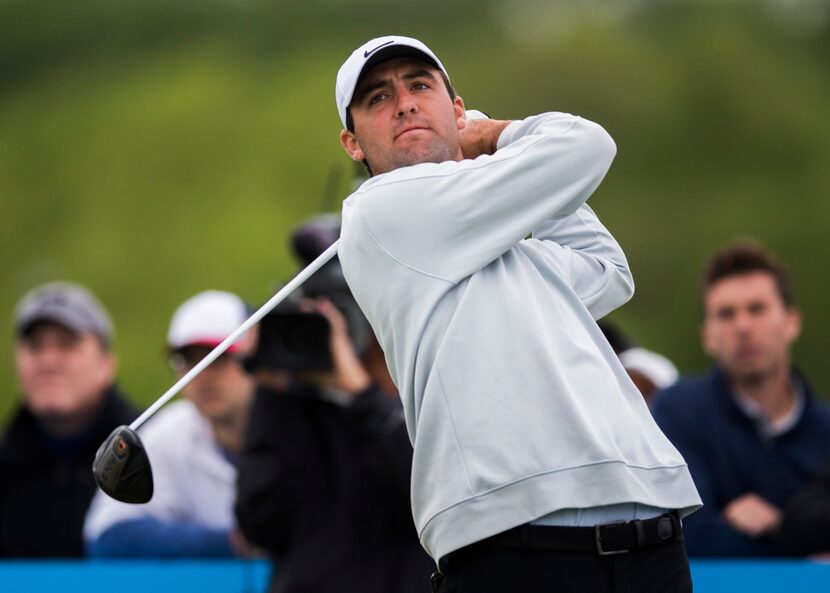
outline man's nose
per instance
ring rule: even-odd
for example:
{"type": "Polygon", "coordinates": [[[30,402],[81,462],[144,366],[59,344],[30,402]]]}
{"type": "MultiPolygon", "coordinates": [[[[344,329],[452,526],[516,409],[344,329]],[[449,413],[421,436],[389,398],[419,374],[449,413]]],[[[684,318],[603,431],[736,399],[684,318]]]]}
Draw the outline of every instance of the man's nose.
{"type": "Polygon", "coordinates": [[[42,368],[52,368],[59,364],[63,356],[62,350],[55,346],[48,345],[41,348],[37,353],[37,361],[42,368]]]}
{"type": "Polygon", "coordinates": [[[737,330],[743,333],[748,332],[751,328],[753,324],[753,320],[752,315],[747,312],[742,312],[736,315],[735,326],[737,330]]]}
{"type": "Polygon", "coordinates": [[[414,96],[409,92],[404,89],[398,92],[397,97],[397,113],[400,118],[407,113],[415,113],[418,109],[414,96]]]}

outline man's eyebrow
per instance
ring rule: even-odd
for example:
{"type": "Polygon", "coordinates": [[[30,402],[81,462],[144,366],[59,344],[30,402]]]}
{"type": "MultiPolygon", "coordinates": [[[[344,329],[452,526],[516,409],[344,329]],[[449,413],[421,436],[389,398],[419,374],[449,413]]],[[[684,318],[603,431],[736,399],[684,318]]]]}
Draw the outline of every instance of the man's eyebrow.
{"type": "Polygon", "coordinates": [[[377,89],[382,88],[390,84],[390,79],[382,79],[357,89],[355,93],[353,98],[353,102],[357,103],[362,101],[365,97],[373,91],[377,89]]]}
{"type": "Polygon", "coordinates": [[[417,70],[411,71],[403,75],[402,74],[402,78],[409,80],[410,79],[424,77],[430,78],[434,80],[436,79],[435,75],[431,71],[424,69],[419,69],[417,70]]]}
{"type": "MultiPolygon", "coordinates": [[[[380,79],[361,88],[358,88],[353,97],[353,102],[360,102],[369,94],[373,91],[384,87],[391,84],[391,79],[385,78],[387,79],[380,79]]],[[[425,77],[436,81],[437,79],[433,72],[425,69],[416,69],[401,75],[401,79],[408,80],[425,77]]]]}

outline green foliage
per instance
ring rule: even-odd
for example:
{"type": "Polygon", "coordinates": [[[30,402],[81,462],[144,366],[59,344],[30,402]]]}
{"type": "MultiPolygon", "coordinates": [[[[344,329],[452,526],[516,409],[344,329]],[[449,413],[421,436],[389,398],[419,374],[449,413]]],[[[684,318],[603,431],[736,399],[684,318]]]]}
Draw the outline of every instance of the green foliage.
{"type": "MultiPolygon", "coordinates": [[[[830,394],[830,370],[823,363],[823,349],[830,337],[830,317],[823,300],[830,260],[828,188],[830,184],[830,33],[825,25],[799,32],[750,3],[633,3],[629,11],[565,11],[580,3],[431,1],[414,6],[392,1],[294,3],[129,1],[27,2],[10,0],[0,3],[0,283],[0,360],[11,360],[11,309],[26,288],[56,277],[87,283],[111,309],[117,325],[122,384],[142,406],[156,398],[171,382],[161,353],[171,311],[185,298],[205,288],[227,288],[258,304],[296,270],[286,240],[291,228],[322,209],[334,210],[349,191],[353,168],[337,144],[339,126],[333,100],[333,76],[348,52],[370,36],[392,32],[421,36],[439,51],[467,105],[500,117],[517,117],[552,109],[579,113],[604,125],[618,141],[619,157],[592,203],[625,248],[635,274],[638,295],[612,318],[643,345],[669,355],[687,372],[707,365],[698,345],[697,278],[706,254],[737,236],[754,236],[790,262],[806,324],[795,357],[820,390],[830,394]],[[341,171],[332,196],[323,196],[332,170],[341,171]]],[[[9,412],[16,392],[11,363],[0,374],[0,418],[9,412]]]]}

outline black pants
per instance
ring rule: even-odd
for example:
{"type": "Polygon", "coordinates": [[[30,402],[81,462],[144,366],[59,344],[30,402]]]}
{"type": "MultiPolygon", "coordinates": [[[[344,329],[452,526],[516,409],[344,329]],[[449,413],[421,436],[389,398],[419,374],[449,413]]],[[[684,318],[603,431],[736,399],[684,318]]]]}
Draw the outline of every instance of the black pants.
{"type": "Polygon", "coordinates": [[[444,576],[438,591],[446,593],[691,593],[692,585],[688,562],[682,540],[666,543],[639,549],[623,554],[608,556],[600,556],[594,552],[571,552],[554,550],[471,547],[453,553],[440,564],[444,576]]]}

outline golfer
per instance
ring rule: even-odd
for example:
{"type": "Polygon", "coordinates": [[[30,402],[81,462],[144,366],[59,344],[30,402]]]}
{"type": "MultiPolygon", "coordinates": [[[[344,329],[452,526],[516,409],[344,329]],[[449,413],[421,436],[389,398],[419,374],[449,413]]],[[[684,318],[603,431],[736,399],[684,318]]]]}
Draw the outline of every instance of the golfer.
{"type": "Polygon", "coordinates": [[[338,72],[335,98],[342,123],[341,144],[352,159],[364,162],[372,176],[345,201],[339,255],[347,281],[378,337],[403,400],[408,431],[414,447],[411,495],[414,519],[423,546],[439,564],[432,586],[439,591],[621,591],[654,592],[692,591],[679,519],[701,505],[684,460],[655,425],[641,396],[594,321],[629,300],[634,287],[623,251],[585,202],[600,183],[615,154],[615,144],[601,126],[569,114],[551,112],[515,121],[493,120],[466,110],[439,58],[421,41],[390,35],[371,40],[350,55],[338,72]]]}

